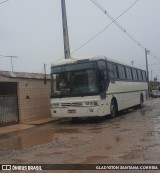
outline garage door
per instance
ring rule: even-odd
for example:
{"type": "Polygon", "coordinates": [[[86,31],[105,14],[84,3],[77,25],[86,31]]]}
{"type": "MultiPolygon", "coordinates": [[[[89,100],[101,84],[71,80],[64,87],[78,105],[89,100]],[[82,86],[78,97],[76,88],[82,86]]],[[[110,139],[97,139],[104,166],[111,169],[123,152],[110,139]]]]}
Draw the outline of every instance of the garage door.
{"type": "Polygon", "coordinates": [[[19,118],[18,117],[18,104],[17,87],[17,83],[7,82],[0,82],[0,126],[5,126],[5,125],[18,123],[19,118]]]}

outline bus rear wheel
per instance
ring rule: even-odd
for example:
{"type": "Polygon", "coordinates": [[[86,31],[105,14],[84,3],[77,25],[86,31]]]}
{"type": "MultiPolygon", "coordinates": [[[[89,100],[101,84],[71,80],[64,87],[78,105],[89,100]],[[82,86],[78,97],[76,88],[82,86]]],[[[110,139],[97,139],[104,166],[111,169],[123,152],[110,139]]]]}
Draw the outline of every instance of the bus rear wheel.
{"type": "Polygon", "coordinates": [[[111,111],[110,116],[110,118],[115,118],[116,114],[117,116],[118,110],[117,103],[114,99],[113,101],[112,99],[110,107],[110,113],[111,111]]]}

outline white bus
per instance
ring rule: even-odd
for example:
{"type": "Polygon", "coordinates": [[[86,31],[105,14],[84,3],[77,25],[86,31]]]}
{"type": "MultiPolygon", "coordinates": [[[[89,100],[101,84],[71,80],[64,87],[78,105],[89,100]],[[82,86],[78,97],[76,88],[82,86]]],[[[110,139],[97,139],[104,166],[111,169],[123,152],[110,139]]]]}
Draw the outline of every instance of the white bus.
{"type": "Polygon", "coordinates": [[[51,98],[51,113],[53,117],[73,117],[71,118],[85,117],[102,116],[109,115],[112,119],[117,115],[118,111],[137,105],[143,106],[143,102],[147,99],[148,95],[148,86],[146,78],[146,73],[144,70],[109,59],[105,57],[97,56],[87,59],[78,60],[72,59],[65,59],[58,63],[51,66],[52,85],[51,98]]]}

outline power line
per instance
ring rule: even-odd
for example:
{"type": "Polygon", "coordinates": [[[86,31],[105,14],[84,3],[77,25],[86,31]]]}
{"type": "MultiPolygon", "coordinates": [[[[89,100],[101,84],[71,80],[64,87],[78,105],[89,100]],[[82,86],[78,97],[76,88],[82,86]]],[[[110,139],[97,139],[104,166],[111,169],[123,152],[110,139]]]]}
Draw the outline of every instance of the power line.
{"type": "Polygon", "coordinates": [[[7,2],[8,1],[10,0],[6,0],[1,2],[0,1],[0,5],[7,2]]]}
{"type": "MultiPolygon", "coordinates": [[[[91,0],[91,2],[93,2],[101,11],[105,13],[106,16],[107,14],[107,17],[111,19],[113,23],[114,23],[118,26],[120,30],[126,34],[137,44],[139,45],[137,46],[139,46],[143,49],[145,50],[145,47],[144,47],[135,39],[127,32],[127,30],[122,27],[116,20],[116,19],[113,18],[109,13],[110,12],[106,12],[108,11],[102,7],[101,4],[100,4],[95,0],[91,0]]],[[[134,4],[138,2],[140,0],[138,0],[134,2],[134,4]]]]}
{"type": "MultiPolygon", "coordinates": [[[[91,0],[91,2],[95,4],[102,12],[104,12],[105,15],[108,15],[106,16],[112,20],[112,23],[115,23],[119,29],[123,32],[134,42],[142,49],[145,50],[147,49],[140,43],[130,34],[129,34],[127,30],[126,30],[116,21],[117,19],[118,18],[114,19],[109,13],[108,11],[107,13],[107,10],[103,8],[103,6],[95,0],[91,0]]],[[[160,61],[160,58],[159,58],[152,53],[151,52],[150,50],[149,52],[150,56],[154,58],[154,59],[158,59],[156,60],[160,61]]],[[[136,0],[131,6],[131,7],[127,8],[129,9],[138,2],[140,0],[136,0]]]]}
{"type": "MultiPolygon", "coordinates": [[[[145,50],[145,47],[144,47],[134,38],[126,31],[128,30],[125,30],[116,20],[118,19],[114,19],[109,13],[110,12],[106,12],[108,11],[102,7],[101,4],[100,4],[95,0],[91,0],[101,11],[105,13],[105,15],[109,16],[107,17],[111,19],[113,23],[114,23],[118,26],[121,31],[122,29],[122,33],[123,32],[129,36],[137,45],[138,43],[138,47],[139,46],[143,49],[145,50]]],[[[139,1],[140,0],[136,0],[129,9],[139,1]]]]}
{"type": "MultiPolygon", "coordinates": [[[[116,18],[108,25],[100,31],[94,36],[86,42],[79,47],[72,51],[71,53],[75,53],[76,52],[83,47],[89,43],[101,34],[108,28],[117,20],[123,15],[131,8],[140,0],[137,0],[131,5],[122,13],[116,18]]],[[[95,3],[96,7],[98,5],[95,1],[96,5],[95,3]]],[[[106,12],[106,11],[103,7],[104,12],[106,12]]],[[[100,6],[102,7],[101,4],[100,6]]]]}
{"type": "Polygon", "coordinates": [[[160,63],[152,63],[154,64],[150,64],[147,66],[159,65],[160,63]]]}
{"type": "Polygon", "coordinates": [[[151,52],[149,52],[149,55],[155,59],[159,61],[160,61],[160,58],[156,56],[151,52]]]}
{"type": "Polygon", "coordinates": [[[90,39],[79,47],[74,50],[71,52],[72,54],[76,52],[83,47],[89,43],[97,37],[102,33],[110,26],[111,26],[113,22],[111,23],[106,27],[103,29],[90,39]]]}

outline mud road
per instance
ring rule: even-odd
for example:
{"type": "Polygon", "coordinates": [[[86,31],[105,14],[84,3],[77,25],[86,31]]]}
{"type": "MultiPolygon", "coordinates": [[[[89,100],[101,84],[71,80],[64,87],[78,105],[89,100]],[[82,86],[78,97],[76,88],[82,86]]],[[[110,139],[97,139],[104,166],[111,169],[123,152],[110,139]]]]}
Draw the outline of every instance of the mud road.
{"type": "MultiPolygon", "coordinates": [[[[123,164],[125,163],[134,164],[140,163],[145,164],[149,163],[152,164],[156,164],[160,163],[160,98],[153,99],[146,102],[143,109],[133,108],[120,113],[120,115],[113,119],[108,119],[107,117],[97,118],[81,119],[79,122],[73,123],[68,119],[62,119],[21,131],[4,134],[0,134],[0,163],[27,164],[47,164],[66,163],[64,164],[72,163],[85,164],[89,163],[116,164],[123,164]]],[[[56,171],[59,172],[73,172],[68,170],[69,171],[56,171]]],[[[115,172],[114,170],[109,172],[115,172]]]]}

